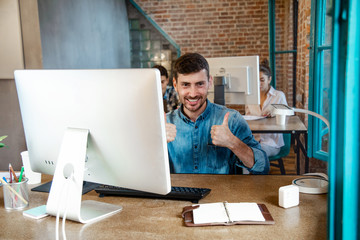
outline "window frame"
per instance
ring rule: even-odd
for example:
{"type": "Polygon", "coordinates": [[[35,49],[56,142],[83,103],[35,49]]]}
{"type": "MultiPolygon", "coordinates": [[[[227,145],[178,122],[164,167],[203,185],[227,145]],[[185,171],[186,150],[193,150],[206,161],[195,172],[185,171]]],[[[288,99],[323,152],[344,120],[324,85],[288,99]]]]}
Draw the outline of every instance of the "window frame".
{"type": "Polygon", "coordinates": [[[331,91],[330,125],[331,123],[329,170],[328,217],[328,240],[343,239],[352,240],[359,239],[360,235],[360,145],[360,85],[359,81],[360,77],[360,30],[358,27],[360,24],[360,2],[356,0],[339,0],[333,2],[333,49],[331,91]]]}
{"type": "MultiPolygon", "coordinates": [[[[322,56],[326,50],[332,50],[332,45],[322,44],[322,43],[325,38],[325,32],[326,23],[325,19],[326,15],[326,2],[330,0],[312,0],[311,4],[311,22],[310,45],[309,83],[309,110],[322,115],[323,95],[323,80],[322,82],[323,68],[322,56]]],[[[325,161],[329,160],[329,153],[321,149],[322,136],[328,133],[328,129],[323,130],[321,126],[324,124],[320,119],[313,117],[309,115],[308,122],[308,156],[325,161]]],[[[329,98],[329,104],[330,102],[330,96],[329,98]]]]}

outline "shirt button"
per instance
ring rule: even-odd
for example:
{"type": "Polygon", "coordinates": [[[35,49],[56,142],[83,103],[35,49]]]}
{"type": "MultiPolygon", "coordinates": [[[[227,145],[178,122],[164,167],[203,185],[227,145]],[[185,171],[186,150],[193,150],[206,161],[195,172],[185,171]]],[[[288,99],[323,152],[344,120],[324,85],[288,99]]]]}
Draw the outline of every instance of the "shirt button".
{"type": "Polygon", "coordinates": [[[196,150],[197,146],[197,145],[195,145],[194,147],[196,150]]]}
{"type": "Polygon", "coordinates": [[[195,126],[195,129],[198,129],[198,126],[195,126]]]}
{"type": "Polygon", "coordinates": [[[198,169],[197,165],[196,167],[195,165],[195,169],[198,169]]]}

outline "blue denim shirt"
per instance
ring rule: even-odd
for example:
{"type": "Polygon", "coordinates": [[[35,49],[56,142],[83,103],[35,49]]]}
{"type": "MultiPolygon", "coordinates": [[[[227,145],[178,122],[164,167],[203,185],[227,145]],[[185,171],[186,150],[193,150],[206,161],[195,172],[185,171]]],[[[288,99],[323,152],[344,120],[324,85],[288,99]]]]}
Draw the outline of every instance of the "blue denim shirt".
{"type": "Polygon", "coordinates": [[[176,125],[177,133],[174,141],[168,143],[168,148],[171,173],[196,173],[219,174],[234,174],[235,165],[243,167],[247,169],[252,173],[257,174],[265,174],[269,172],[269,162],[265,152],[261,148],[260,144],[255,140],[248,125],[239,112],[220,105],[214,104],[207,100],[207,106],[204,112],[193,122],[183,114],[181,110],[183,106],[167,114],[167,122],[171,123],[176,125]],[[225,147],[213,146],[210,132],[213,125],[222,125],[226,112],[230,112],[228,125],[232,133],[251,148],[254,154],[254,158],[255,162],[253,168],[246,168],[243,164],[231,150],[225,147]]]}
{"type": "Polygon", "coordinates": [[[167,108],[167,112],[169,112],[173,110],[177,109],[178,105],[179,105],[179,101],[177,93],[174,88],[175,87],[169,86],[167,86],[165,93],[163,97],[164,100],[166,100],[167,108]]]}

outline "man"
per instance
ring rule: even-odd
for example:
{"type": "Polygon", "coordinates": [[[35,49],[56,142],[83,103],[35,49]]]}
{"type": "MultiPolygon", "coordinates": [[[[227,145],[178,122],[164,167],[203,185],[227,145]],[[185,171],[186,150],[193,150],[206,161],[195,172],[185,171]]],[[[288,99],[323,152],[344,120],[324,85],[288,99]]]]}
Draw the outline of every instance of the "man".
{"type": "Polygon", "coordinates": [[[232,110],[220,105],[214,104],[207,100],[207,96],[209,88],[212,84],[212,78],[209,74],[209,66],[205,58],[199,54],[195,53],[189,53],[180,57],[175,63],[173,84],[175,89],[178,94],[181,105],[178,109],[166,115],[167,121],[166,127],[170,165],[172,173],[187,173],[230,174],[234,173],[235,164],[242,167],[255,174],[266,174],[269,170],[269,162],[265,152],[261,149],[260,145],[254,138],[249,127],[238,111],[232,110]]]}
{"type": "Polygon", "coordinates": [[[165,67],[164,67],[160,65],[156,65],[152,68],[157,68],[160,72],[161,78],[161,82],[162,90],[164,105],[164,110],[166,113],[171,111],[177,109],[179,102],[178,97],[176,92],[172,86],[168,86],[169,80],[168,73],[165,67]]]}

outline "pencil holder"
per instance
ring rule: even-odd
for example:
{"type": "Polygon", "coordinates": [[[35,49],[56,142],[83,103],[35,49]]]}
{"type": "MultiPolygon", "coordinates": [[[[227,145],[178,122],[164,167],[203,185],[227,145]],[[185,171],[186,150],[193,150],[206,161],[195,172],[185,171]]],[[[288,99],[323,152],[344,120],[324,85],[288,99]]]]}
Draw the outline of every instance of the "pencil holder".
{"type": "Polygon", "coordinates": [[[14,210],[22,209],[28,206],[29,197],[28,186],[28,180],[29,179],[25,178],[20,182],[15,182],[11,183],[3,184],[3,188],[4,204],[5,209],[14,210]]]}

